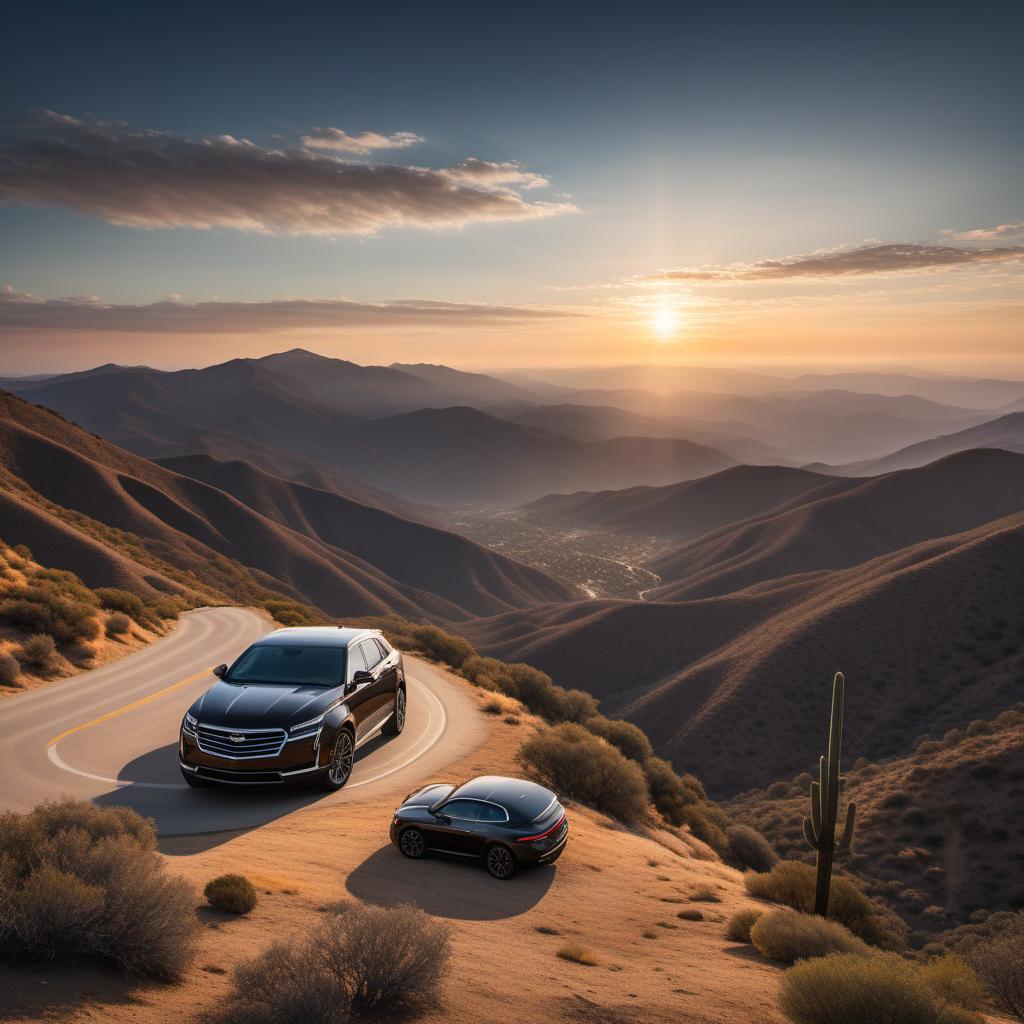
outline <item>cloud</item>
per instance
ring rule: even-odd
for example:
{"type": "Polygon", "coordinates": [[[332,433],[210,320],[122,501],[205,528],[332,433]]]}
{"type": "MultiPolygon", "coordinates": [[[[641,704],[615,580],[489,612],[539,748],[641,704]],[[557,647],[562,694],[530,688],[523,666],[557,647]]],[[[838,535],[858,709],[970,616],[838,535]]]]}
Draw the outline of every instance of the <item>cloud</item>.
{"type": "Polygon", "coordinates": [[[326,128],[316,128],[302,138],[302,144],[309,148],[324,149],[358,155],[367,155],[376,150],[387,149],[404,149],[425,141],[422,137],[411,132],[404,131],[386,135],[375,132],[365,132],[350,134],[340,129],[330,127],[326,128]]]}
{"type": "Polygon", "coordinates": [[[401,300],[371,304],[347,299],[309,299],[291,298],[248,302],[219,300],[195,303],[182,302],[175,296],[154,303],[138,305],[105,303],[94,297],[38,298],[6,286],[0,293],[0,332],[32,330],[162,333],[255,333],[294,330],[365,328],[372,326],[490,324],[574,316],[580,313],[556,308],[473,304],[425,300],[401,300]]]}
{"type": "Polygon", "coordinates": [[[1024,222],[1002,224],[989,228],[979,228],[962,231],[948,229],[942,232],[943,235],[955,241],[964,242],[985,242],[989,241],[1024,242],[1024,222]]]}
{"type": "Polygon", "coordinates": [[[872,243],[854,247],[751,263],[739,263],[663,270],[640,280],[665,282],[676,281],[703,282],[736,281],[767,281],[793,279],[832,278],[942,269],[966,265],[1024,258],[1024,246],[1009,246],[993,248],[966,248],[950,245],[911,243],[872,243]]]}
{"type": "Polygon", "coordinates": [[[475,223],[531,220],[577,211],[570,202],[528,201],[517,188],[536,188],[545,180],[522,170],[517,164],[491,164],[471,158],[453,167],[439,169],[352,161],[300,147],[272,148],[228,135],[193,137],[98,120],[82,120],[46,111],[14,131],[0,147],[0,200],[22,204],[59,206],[118,225],[146,228],[230,228],[249,232],[325,236],[374,234],[388,228],[452,229],[475,223]]]}

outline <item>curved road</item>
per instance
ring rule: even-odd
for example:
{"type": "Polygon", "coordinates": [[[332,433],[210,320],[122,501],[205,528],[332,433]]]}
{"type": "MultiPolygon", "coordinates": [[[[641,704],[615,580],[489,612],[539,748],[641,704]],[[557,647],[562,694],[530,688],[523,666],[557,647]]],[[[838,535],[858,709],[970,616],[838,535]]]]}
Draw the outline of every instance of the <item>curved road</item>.
{"type": "Polygon", "coordinates": [[[232,661],[244,647],[273,628],[263,616],[243,608],[212,608],[186,613],[173,633],[110,665],[0,701],[0,809],[26,810],[45,800],[66,795],[128,806],[155,820],[160,836],[187,835],[251,828],[306,807],[363,799],[391,788],[411,788],[481,744],[487,731],[471,701],[430,664],[407,656],[408,711],[406,728],[398,738],[374,738],[360,748],[350,782],[338,793],[296,791],[277,786],[189,789],[181,778],[177,760],[178,729],[183,714],[200,693],[216,681],[209,670],[218,663],[232,661]]]}

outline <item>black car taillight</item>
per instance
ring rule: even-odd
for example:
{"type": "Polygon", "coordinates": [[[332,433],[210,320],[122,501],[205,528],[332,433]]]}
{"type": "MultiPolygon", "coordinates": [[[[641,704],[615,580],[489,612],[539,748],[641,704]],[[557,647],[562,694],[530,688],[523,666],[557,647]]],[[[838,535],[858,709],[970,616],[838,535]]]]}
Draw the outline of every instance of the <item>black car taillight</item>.
{"type": "Polygon", "coordinates": [[[544,840],[558,832],[566,821],[566,815],[564,815],[549,829],[537,835],[517,838],[517,842],[536,842],[544,840]]]}

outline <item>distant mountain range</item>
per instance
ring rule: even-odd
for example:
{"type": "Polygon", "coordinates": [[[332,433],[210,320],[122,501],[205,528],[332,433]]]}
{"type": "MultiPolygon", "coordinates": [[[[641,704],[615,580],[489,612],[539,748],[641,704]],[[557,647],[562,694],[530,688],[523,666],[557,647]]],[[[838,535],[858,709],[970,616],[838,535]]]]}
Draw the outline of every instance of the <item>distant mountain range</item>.
{"type": "Polygon", "coordinates": [[[48,565],[74,570],[90,586],[124,586],[142,593],[189,588],[210,590],[231,601],[251,599],[263,589],[315,604],[334,616],[387,612],[452,621],[541,602],[571,600],[575,591],[551,577],[446,531],[406,520],[338,494],[286,481],[240,463],[223,464],[202,455],[178,462],[175,468],[200,474],[204,479],[147,461],[85,431],[48,410],[0,392],[0,536],[46,552],[48,565]]]}

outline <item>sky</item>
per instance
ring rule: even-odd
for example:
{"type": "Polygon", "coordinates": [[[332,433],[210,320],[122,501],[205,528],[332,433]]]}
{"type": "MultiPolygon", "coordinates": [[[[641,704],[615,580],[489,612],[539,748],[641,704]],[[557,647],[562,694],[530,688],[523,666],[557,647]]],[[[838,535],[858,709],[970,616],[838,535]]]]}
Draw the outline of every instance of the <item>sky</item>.
{"type": "Polygon", "coordinates": [[[479,5],[214,4],[33,3],[8,14],[0,43],[0,375],[82,368],[111,360],[176,368],[303,346],[360,362],[443,362],[472,368],[652,362],[751,367],[916,365],[937,372],[1024,375],[1024,62],[1019,58],[1024,6],[997,0],[978,5],[930,3],[659,5],[479,5]]]}

